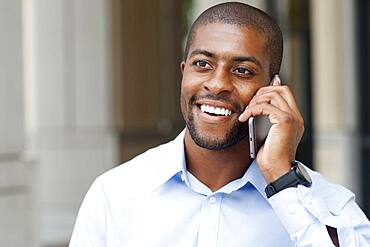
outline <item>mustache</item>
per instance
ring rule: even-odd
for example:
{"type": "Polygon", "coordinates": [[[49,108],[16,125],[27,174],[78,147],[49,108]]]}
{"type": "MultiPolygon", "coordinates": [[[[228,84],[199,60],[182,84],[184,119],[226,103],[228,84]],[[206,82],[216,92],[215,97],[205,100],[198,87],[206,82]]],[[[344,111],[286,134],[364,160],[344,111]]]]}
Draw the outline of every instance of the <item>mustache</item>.
{"type": "Polygon", "coordinates": [[[242,113],[243,107],[237,102],[228,96],[224,94],[217,95],[209,94],[205,94],[203,95],[194,95],[190,97],[189,103],[190,105],[194,105],[196,101],[203,99],[206,99],[218,101],[228,104],[232,105],[235,110],[236,113],[242,113]]]}

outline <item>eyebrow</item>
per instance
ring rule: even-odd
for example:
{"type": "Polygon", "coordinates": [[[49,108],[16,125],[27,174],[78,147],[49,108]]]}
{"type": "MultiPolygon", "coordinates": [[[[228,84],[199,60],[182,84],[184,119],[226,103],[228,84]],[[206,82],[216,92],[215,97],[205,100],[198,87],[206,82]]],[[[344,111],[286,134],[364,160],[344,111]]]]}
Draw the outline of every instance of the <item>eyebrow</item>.
{"type": "MultiPolygon", "coordinates": [[[[262,69],[262,66],[259,60],[254,56],[237,56],[232,58],[232,60],[235,62],[242,62],[246,61],[254,63],[259,67],[262,69]]],[[[208,57],[215,58],[215,54],[212,53],[208,51],[199,49],[194,49],[196,50],[192,51],[189,57],[191,57],[195,55],[204,55],[208,57]]]]}
{"type": "Polygon", "coordinates": [[[233,57],[233,59],[232,60],[236,62],[242,62],[247,61],[255,63],[255,64],[262,69],[262,65],[261,64],[257,58],[253,56],[236,56],[238,57],[233,57]]]}
{"type": "Polygon", "coordinates": [[[190,57],[196,55],[204,55],[208,57],[214,58],[215,56],[214,54],[205,50],[197,49],[193,51],[192,51],[190,55],[190,57]]]}

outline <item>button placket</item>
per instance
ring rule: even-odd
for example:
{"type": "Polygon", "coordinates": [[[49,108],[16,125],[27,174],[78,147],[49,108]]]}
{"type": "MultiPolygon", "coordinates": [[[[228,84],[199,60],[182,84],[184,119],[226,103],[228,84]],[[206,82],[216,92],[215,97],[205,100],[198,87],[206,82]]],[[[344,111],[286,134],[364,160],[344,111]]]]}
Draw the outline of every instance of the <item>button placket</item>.
{"type": "Polygon", "coordinates": [[[211,195],[207,197],[203,203],[201,216],[200,219],[200,224],[198,234],[198,247],[208,247],[217,246],[217,242],[219,223],[220,208],[221,200],[221,195],[211,195]]]}

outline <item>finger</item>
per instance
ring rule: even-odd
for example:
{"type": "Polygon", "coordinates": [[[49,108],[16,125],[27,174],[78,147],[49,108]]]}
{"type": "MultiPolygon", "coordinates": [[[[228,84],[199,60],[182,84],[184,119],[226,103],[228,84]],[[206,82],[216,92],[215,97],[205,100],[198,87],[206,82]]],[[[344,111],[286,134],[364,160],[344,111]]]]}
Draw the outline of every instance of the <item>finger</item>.
{"type": "Polygon", "coordinates": [[[294,96],[288,86],[284,85],[282,86],[269,86],[261,88],[257,91],[256,96],[256,97],[260,95],[272,92],[278,92],[285,100],[288,104],[291,109],[298,114],[299,112],[297,104],[294,96]]]}
{"type": "Polygon", "coordinates": [[[262,95],[255,97],[251,100],[248,106],[250,107],[256,104],[265,103],[269,103],[277,107],[286,112],[290,112],[292,111],[285,99],[278,93],[274,91],[271,92],[267,93],[266,93],[262,95]]]}
{"type": "Polygon", "coordinates": [[[257,104],[253,106],[249,107],[247,107],[243,113],[239,116],[239,120],[240,122],[244,122],[248,119],[253,116],[254,117],[264,115],[269,117],[270,121],[272,124],[277,123],[284,120],[289,114],[288,113],[283,111],[277,107],[267,103],[260,103],[262,104],[257,104]]]}
{"type": "Polygon", "coordinates": [[[277,92],[286,100],[289,105],[295,105],[295,101],[296,102],[292,92],[290,90],[288,86],[284,85],[282,86],[268,86],[260,88],[256,93],[256,97],[260,95],[272,92],[277,92]]]}

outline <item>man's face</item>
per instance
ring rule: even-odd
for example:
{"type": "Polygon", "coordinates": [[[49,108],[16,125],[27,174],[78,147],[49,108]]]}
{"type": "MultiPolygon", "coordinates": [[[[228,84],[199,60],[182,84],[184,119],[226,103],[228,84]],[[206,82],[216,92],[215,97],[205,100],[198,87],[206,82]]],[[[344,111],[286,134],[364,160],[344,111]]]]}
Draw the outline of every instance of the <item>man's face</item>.
{"type": "Polygon", "coordinates": [[[183,74],[181,92],[181,107],[183,116],[193,140],[200,146],[208,149],[217,150],[224,149],[237,143],[248,134],[247,123],[240,123],[237,118],[243,111],[258,89],[269,84],[269,60],[264,48],[265,40],[262,34],[245,27],[220,23],[213,23],[198,27],[193,38],[186,61],[181,63],[181,69],[183,74]]]}

